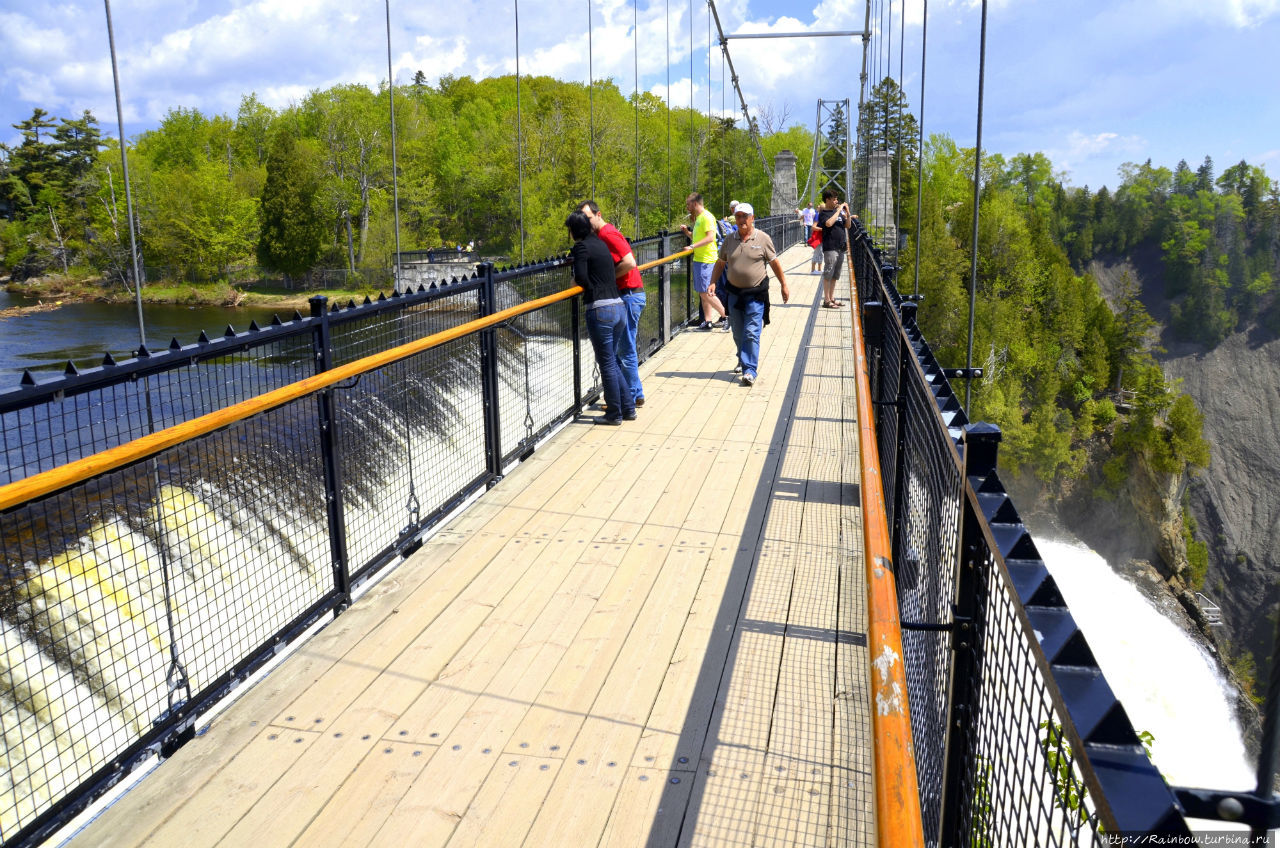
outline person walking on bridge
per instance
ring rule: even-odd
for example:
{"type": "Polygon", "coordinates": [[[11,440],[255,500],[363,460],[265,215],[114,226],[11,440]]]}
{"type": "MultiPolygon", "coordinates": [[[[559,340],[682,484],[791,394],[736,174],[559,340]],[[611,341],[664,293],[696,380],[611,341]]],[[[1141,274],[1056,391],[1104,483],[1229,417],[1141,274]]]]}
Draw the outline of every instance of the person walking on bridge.
{"type": "Polygon", "coordinates": [[[839,201],[838,194],[834,189],[828,188],[823,193],[824,206],[818,213],[815,227],[822,229],[822,246],[824,261],[822,277],[823,293],[823,306],[827,308],[836,308],[840,305],[834,294],[837,279],[840,275],[848,241],[847,232],[851,225],[852,217],[847,204],[839,201]]]}
{"type": "Polygon", "coordinates": [[[582,211],[574,211],[564,221],[574,242],[571,251],[574,281],[583,288],[583,300],[586,310],[585,322],[601,377],[605,402],[604,415],[593,420],[595,424],[620,425],[623,420],[634,420],[636,416],[634,404],[625,388],[619,372],[616,349],[619,340],[627,334],[625,308],[617,289],[614,263],[610,250],[593,230],[591,222],[582,211]]]}
{"type": "Polygon", "coordinates": [[[735,372],[741,371],[741,384],[751,387],[757,379],[761,329],[769,323],[769,280],[767,270],[771,266],[778,278],[784,303],[789,301],[790,291],[774,245],[770,237],[761,230],[754,228],[754,209],[749,203],[739,203],[734,212],[737,231],[725,239],[713,270],[709,290],[714,296],[718,282],[723,278],[730,324],[738,354],[738,367],[735,372]]]}
{"type": "Polygon", "coordinates": [[[624,393],[629,394],[628,405],[644,406],[644,392],[638,370],[637,336],[640,317],[646,304],[646,296],[641,275],[629,242],[616,227],[604,220],[595,201],[582,201],[577,208],[588,218],[595,233],[607,246],[615,264],[617,286],[624,308],[628,332],[616,345],[618,363],[621,371],[624,393]]]}
{"type": "Polygon", "coordinates": [[[686,207],[694,223],[692,232],[686,224],[680,224],[681,229],[692,241],[691,247],[694,251],[692,259],[692,280],[694,289],[698,294],[703,320],[698,329],[709,330],[713,328],[712,315],[717,313],[721,316],[718,323],[722,325],[725,331],[729,330],[727,311],[718,297],[709,293],[712,269],[717,258],[717,223],[713,215],[705,209],[702,194],[695,192],[686,198],[686,207]]]}

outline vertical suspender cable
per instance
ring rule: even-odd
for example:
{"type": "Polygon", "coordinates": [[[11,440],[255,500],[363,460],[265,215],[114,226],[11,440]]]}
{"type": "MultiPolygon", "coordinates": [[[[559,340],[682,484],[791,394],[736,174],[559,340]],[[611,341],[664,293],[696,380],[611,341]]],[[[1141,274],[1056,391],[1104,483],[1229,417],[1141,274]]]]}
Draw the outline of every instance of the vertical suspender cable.
{"type": "MultiPolygon", "coordinates": [[[[707,30],[707,132],[705,148],[710,158],[710,147],[712,135],[712,88],[711,75],[712,71],[711,50],[712,39],[711,34],[711,4],[712,0],[708,0],[707,30]]],[[[711,169],[711,161],[708,157],[709,172],[708,181],[714,178],[711,169]]]]}
{"type": "Polygon", "coordinates": [[[525,230],[523,224],[523,171],[521,89],[520,81],[518,0],[514,0],[516,79],[517,124],[518,198],[520,238],[520,262],[524,263],[525,243],[525,230]]]}
{"type": "MultiPolygon", "coordinates": [[[[966,360],[966,370],[971,372],[973,351],[979,224],[981,149],[986,36],[987,28],[987,0],[982,0],[979,75],[978,82],[977,115],[975,151],[973,206],[973,219],[971,253],[968,337],[966,360]]],[[[966,376],[965,411],[967,417],[970,409],[972,377],[966,376]]]]}
{"type": "MultiPolygon", "coordinates": [[[[903,131],[905,114],[905,95],[903,91],[905,60],[905,0],[903,0],[902,12],[900,16],[899,64],[898,87],[897,93],[898,103],[897,115],[898,119],[897,130],[896,158],[897,162],[895,199],[894,206],[895,214],[894,219],[895,235],[900,244],[901,238],[901,210],[902,196],[901,192],[902,170],[905,160],[903,131]]],[[[895,258],[898,250],[895,245],[895,258]]]]}
{"type": "Polygon", "coordinates": [[[596,159],[594,131],[594,87],[593,64],[592,23],[592,0],[587,0],[588,14],[588,82],[589,104],[589,144],[591,160],[591,198],[594,199],[596,195],[596,159]]]}
{"type": "MultiPolygon", "coordinates": [[[[892,0],[884,0],[882,11],[888,22],[885,31],[885,62],[881,84],[891,77],[892,33],[892,25],[893,9],[892,0]]],[[[890,107],[887,88],[885,94],[883,129],[884,136],[883,143],[887,161],[886,164],[891,170],[892,160],[890,152],[890,107]]],[[[890,220],[888,213],[892,199],[890,189],[892,185],[891,172],[885,175],[885,186],[883,194],[882,218],[885,233],[887,233],[890,220]]]]}
{"type": "Polygon", "coordinates": [[[689,89],[690,93],[689,106],[690,137],[689,141],[690,147],[689,170],[689,191],[696,191],[696,156],[694,118],[695,114],[694,103],[694,40],[693,1],[689,0],[688,6],[689,14],[689,36],[690,60],[689,89]]]}
{"type": "MultiPolygon", "coordinates": [[[[179,656],[172,600],[170,559],[162,525],[161,488],[158,459],[153,457],[150,462],[152,479],[155,490],[156,546],[161,560],[164,602],[169,644],[170,663],[166,673],[167,693],[167,706],[171,711],[175,706],[175,693],[180,689],[186,689],[186,701],[191,695],[189,679],[179,656]]],[[[122,169],[126,199],[126,212],[129,220],[130,248],[139,336],[139,353],[145,349],[145,328],[142,310],[141,291],[142,282],[138,261],[135,224],[127,159],[126,140],[123,128],[122,107],[117,59],[114,43],[113,23],[109,0],[104,0],[113,78],[122,169]]],[[[149,431],[156,431],[148,378],[143,376],[143,388],[149,431]]]]}
{"type": "MultiPolygon", "coordinates": [[[[721,162],[721,200],[720,207],[721,211],[727,211],[727,162],[726,137],[722,139],[720,154],[721,162]]],[[[725,77],[725,56],[726,48],[722,45],[721,54],[721,91],[722,97],[720,118],[722,121],[726,110],[725,101],[726,94],[725,77]]]]}
{"type": "Polygon", "coordinates": [[[634,237],[638,238],[641,232],[640,209],[641,156],[640,141],[640,113],[638,55],[638,0],[633,0],[633,52],[635,81],[634,86],[635,134],[635,183],[634,187],[635,207],[635,222],[634,237]]]}
{"type": "Polygon", "coordinates": [[[136,243],[136,232],[127,157],[126,142],[124,133],[118,68],[114,40],[112,19],[109,0],[104,0],[108,31],[109,47],[112,65],[121,160],[126,200],[126,210],[129,224],[130,252],[133,273],[139,338],[139,344],[145,346],[145,331],[141,297],[141,286],[142,282],[139,271],[138,254],[136,243]]]}
{"type": "Polygon", "coordinates": [[[927,50],[927,0],[924,0],[922,27],[921,85],[920,89],[918,142],[917,187],[916,222],[914,276],[914,294],[919,295],[922,220],[923,168],[924,107],[925,99],[925,77],[927,50]]]}
{"type": "Polygon", "coordinates": [[[635,221],[634,237],[638,238],[641,232],[640,215],[640,182],[641,178],[640,143],[640,114],[638,56],[638,6],[639,0],[633,0],[633,40],[634,86],[633,94],[634,100],[635,124],[635,174],[634,187],[635,221]]]}
{"type": "Polygon", "coordinates": [[[394,106],[394,80],[392,64],[389,0],[385,0],[387,37],[388,81],[391,139],[393,195],[395,261],[395,277],[394,290],[399,293],[401,282],[401,258],[400,225],[398,202],[398,181],[397,136],[394,106]]]}
{"type": "MultiPolygon", "coordinates": [[[[392,63],[389,0],[385,0],[387,43],[389,108],[390,114],[393,192],[395,262],[395,291],[400,292],[401,276],[400,221],[398,211],[398,185],[397,134],[394,107],[394,80],[392,63]]],[[[416,530],[420,516],[420,503],[416,493],[416,477],[414,465],[412,430],[407,411],[403,406],[401,411],[405,433],[409,490],[406,509],[410,517],[410,523],[406,530],[416,530]]],[[[413,384],[412,378],[408,376],[408,359],[398,363],[403,377],[401,383],[407,387],[413,384]]]]}
{"type": "MultiPolygon", "coordinates": [[[[863,147],[862,154],[865,160],[868,152],[868,140],[865,136],[865,124],[862,118],[865,101],[867,78],[867,69],[871,27],[871,0],[866,0],[864,25],[862,67],[860,75],[859,103],[856,121],[853,115],[846,115],[846,135],[852,134],[856,129],[863,147]]],[[[869,211],[865,205],[868,200],[865,184],[862,192],[863,204],[862,210],[865,216],[869,211]]],[[[868,163],[864,161],[859,170],[869,175],[868,163]]],[[[847,178],[851,184],[846,187],[847,193],[852,194],[854,189],[851,178],[847,178]]]]}
{"type": "Polygon", "coordinates": [[[667,117],[666,183],[665,196],[665,207],[663,229],[667,228],[673,209],[671,199],[671,116],[670,101],[671,91],[670,68],[670,39],[669,0],[664,0],[665,21],[666,29],[666,85],[665,94],[667,117]]]}

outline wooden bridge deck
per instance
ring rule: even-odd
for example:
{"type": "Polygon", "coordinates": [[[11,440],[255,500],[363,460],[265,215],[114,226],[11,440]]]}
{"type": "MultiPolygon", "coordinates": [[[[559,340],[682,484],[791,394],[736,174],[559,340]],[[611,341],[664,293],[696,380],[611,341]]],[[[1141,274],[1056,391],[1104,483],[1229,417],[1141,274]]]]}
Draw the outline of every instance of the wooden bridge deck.
{"type": "Polygon", "coordinates": [[[74,846],[531,846],[854,845],[871,843],[873,803],[853,373],[848,310],[821,310],[818,277],[807,275],[808,249],[801,246],[783,256],[794,294],[791,306],[773,306],[757,385],[745,389],[732,378],[733,346],[728,333],[683,333],[642,368],[648,400],[637,421],[615,429],[571,424],[213,722],[206,730],[77,835],[74,846]]]}

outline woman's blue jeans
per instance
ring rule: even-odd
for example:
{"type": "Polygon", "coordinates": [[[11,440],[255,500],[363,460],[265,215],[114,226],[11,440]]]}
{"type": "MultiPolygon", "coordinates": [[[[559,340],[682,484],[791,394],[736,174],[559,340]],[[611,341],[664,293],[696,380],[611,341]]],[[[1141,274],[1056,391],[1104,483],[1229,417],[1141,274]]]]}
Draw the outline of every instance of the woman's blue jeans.
{"type": "Polygon", "coordinates": [[[615,344],[624,394],[628,394],[627,403],[633,403],[636,399],[645,397],[638,371],[638,360],[637,341],[639,320],[646,304],[646,291],[642,288],[626,291],[621,296],[625,310],[624,315],[627,326],[627,333],[615,344]]]}
{"type": "Polygon", "coordinates": [[[635,413],[634,399],[624,389],[622,378],[617,359],[618,341],[626,336],[627,326],[625,308],[622,303],[601,306],[587,310],[585,322],[601,377],[606,408],[605,417],[614,420],[635,413]]]}

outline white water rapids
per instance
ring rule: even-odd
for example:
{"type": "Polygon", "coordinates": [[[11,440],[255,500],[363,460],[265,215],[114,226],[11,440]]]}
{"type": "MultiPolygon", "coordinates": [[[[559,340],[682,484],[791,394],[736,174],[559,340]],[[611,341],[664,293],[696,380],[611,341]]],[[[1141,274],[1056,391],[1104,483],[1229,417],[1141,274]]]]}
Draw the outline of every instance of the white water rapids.
{"type": "Polygon", "coordinates": [[[1246,754],[1241,731],[1232,708],[1228,685],[1205,649],[1191,639],[1125,578],[1115,573],[1105,559],[1076,540],[1037,540],[1037,546],[1112,688],[1124,706],[1135,729],[1153,734],[1152,760],[1170,785],[1219,789],[1252,789],[1257,778],[1246,754]]]}

